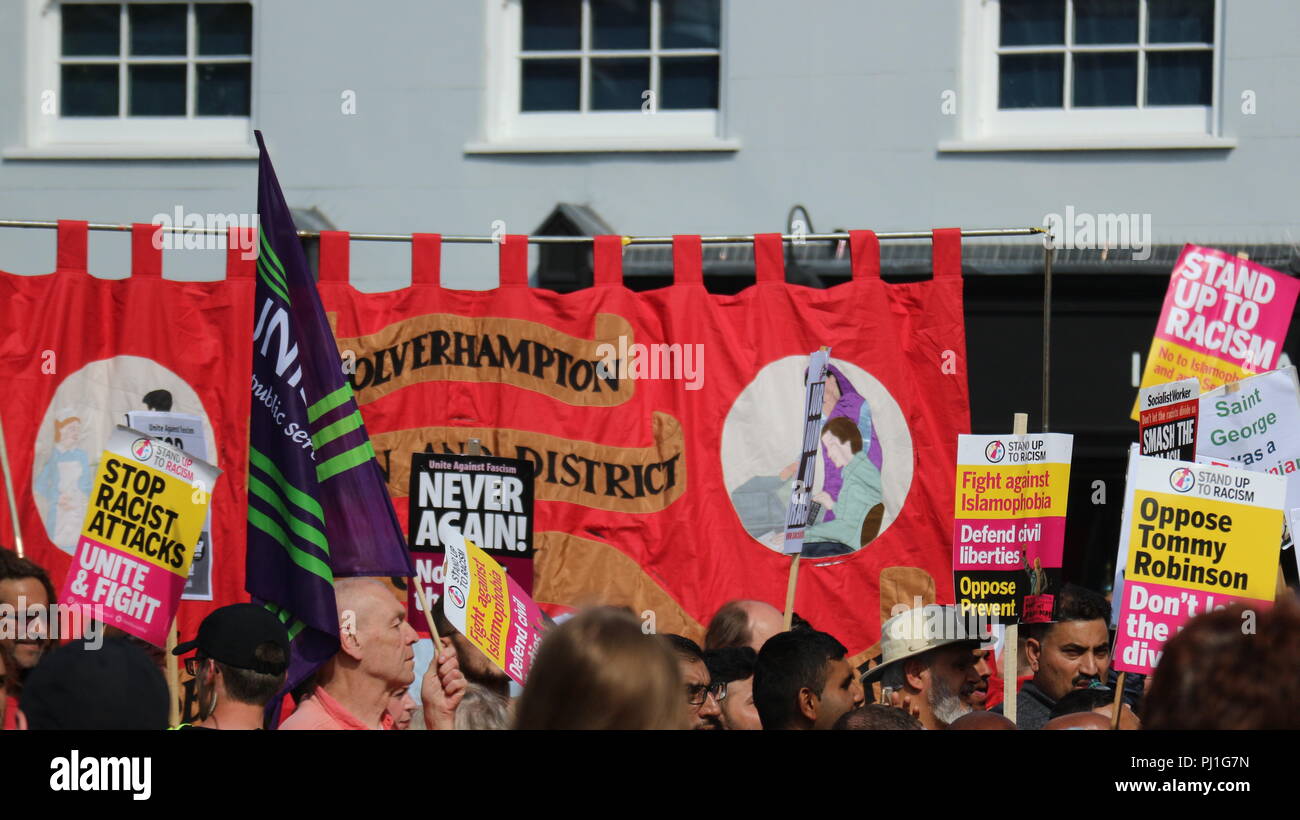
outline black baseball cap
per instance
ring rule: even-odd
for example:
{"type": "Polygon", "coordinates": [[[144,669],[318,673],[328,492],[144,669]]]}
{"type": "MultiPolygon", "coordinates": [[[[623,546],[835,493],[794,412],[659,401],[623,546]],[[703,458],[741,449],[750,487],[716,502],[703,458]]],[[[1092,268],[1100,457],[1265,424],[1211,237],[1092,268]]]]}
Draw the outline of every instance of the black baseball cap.
{"type": "Polygon", "coordinates": [[[211,658],[228,666],[277,676],[287,670],[290,650],[287,630],[282,622],[262,606],[251,603],[241,603],[217,608],[201,622],[196,639],[180,644],[173,649],[173,655],[183,655],[197,648],[202,656],[211,658]],[[286,660],[278,665],[256,659],[256,647],[269,641],[282,648],[286,660]]]}

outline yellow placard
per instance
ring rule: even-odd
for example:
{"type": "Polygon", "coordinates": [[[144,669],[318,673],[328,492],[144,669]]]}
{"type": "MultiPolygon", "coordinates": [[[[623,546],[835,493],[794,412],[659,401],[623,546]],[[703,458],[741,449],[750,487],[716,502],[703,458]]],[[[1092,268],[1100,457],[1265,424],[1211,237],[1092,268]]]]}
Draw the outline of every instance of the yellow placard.
{"type": "Polygon", "coordinates": [[[106,450],[102,455],[83,529],[84,536],[183,577],[187,575],[208,509],[206,492],[197,492],[191,483],[111,450],[106,450]]]}
{"type": "Polygon", "coordinates": [[[956,519],[1011,519],[1038,516],[1066,516],[1070,467],[1069,463],[1050,462],[1034,465],[959,465],[956,477],[955,512],[956,519]]]}
{"type": "Polygon", "coordinates": [[[1129,581],[1145,582],[1261,600],[1271,600],[1275,592],[1281,511],[1275,509],[1190,496],[1138,490],[1133,497],[1125,578],[1129,581]]]}

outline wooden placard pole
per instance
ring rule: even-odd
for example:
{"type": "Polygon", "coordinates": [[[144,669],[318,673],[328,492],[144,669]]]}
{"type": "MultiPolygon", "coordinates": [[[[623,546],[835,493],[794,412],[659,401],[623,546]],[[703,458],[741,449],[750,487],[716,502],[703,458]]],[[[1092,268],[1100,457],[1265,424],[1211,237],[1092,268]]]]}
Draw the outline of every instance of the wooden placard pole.
{"type": "Polygon", "coordinates": [[[165,677],[169,693],[169,726],[178,726],[180,722],[180,692],[178,658],[172,653],[178,643],[178,631],[177,620],[173,618],[168,634],[165,647],[165,677]]]}
{"type": "Polygon", "coordinates": [[[801,554],[795,554],[792,559],[789,576],[783,622],[785,631],[789,631],[792,626],[793,610],[797,583],[798,571],[801,554]]]}
{"type": "Polygon", "coordinates": [[[413,579],[421,607],[424,613],[429,631],[435,645],[435,658],[441,650],[440,638],[432,617],[430,607],[429,600],[418,574],[413,579]]]}
{"type": "MultiPolygon", "coordinates": [[[[1003,680],[1004,716],[1014,723],[1017,719],[1017,685],[1019,645],[1018,640],[1018,624],[1013,623],[1006,626],[1004,637],[1003,660],[1003,680]]],[[[1027,434],[1028,415],[1024,413],[1016,413],[1013,417],[1013,435],[1022,436],[1027,434]]]]}
{"type": "Polygon", "coordinates": [[[1119,672],[1116,684],[1116,689],[1112,705],[1111,730],[1118,730],[1122,707],[1122,697],[1126,679],[1127,672],[1119,672]]]}
{"type": "Polygon", "coordinates": [[[10,468],[4,431],[2,422],[0,422],[0,469],[3,473],[3,480],[5,487],[7,502],[11,517],[15,550],[19,558],[25,557],[23,540],[19,523],[14,490],[13,476],[10,468]]]}

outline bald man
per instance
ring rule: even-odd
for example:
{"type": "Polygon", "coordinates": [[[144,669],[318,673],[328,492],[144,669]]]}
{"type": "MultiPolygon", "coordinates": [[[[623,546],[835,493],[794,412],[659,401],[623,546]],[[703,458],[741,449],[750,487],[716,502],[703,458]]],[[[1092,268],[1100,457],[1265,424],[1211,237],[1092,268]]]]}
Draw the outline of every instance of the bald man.
{"type": "Polygon", "coordinates": [[[1045,730],[1109,730],[1111,720],[1095,712],[1080,712],[1064,715],[1050,720],[1041,728],[1045,730]]]}
{"type": "Polygon", "coordinates": [[[756,600],[734,600],[723,605],[710,621],[705,638],[705,650],[747,646],[758,652],[766,641],[774,635],[785,631],[783,613],[772,605],[756,600]]]}
{"type": "Polygon", "coordinates": [[[947,726],[947,730],[1018,730],[1016,724],[1002,715],[983,711],[972,711],[954,721],[947,726]]]}
{"type": "Polygon", "coordinates": [[[340,578],[334,583],[339,620],[340,651],[317,672],[317,686],[280,728],[290,730],[335,729],[392,729],[395,720],[388,708],[393,693],[410,685],[414,679],[414,645],[418,636],[406,619],[406,608],[383,582],[373,578],[340,578]]]}

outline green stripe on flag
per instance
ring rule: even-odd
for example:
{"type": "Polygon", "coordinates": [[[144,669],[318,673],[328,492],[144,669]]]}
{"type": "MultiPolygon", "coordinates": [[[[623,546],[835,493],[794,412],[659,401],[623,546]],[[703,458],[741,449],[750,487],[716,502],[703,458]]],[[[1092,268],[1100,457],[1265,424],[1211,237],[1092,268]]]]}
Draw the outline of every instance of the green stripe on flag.
{"type": "Polygon", "coordinates": [[[294,546],[287,535],[278,524],[256,508],[249,507],[249,520],[251,524],[276,540],[283,546],[293,562],[303,569],[317,575],[328,583],[333,584],[332,570],[327,563],[294,546]]]}
{"type": "Polygon", "coordinates": [[[352,389],[346,381],[343,386],[327,395],[308,407],[308,422],[314,422],[323,415],[340,406],[352,397],[352,389]]]}
{"type": "Polygon", "coordinates": [[[361,427],[362,423],[362,417],[359,410],[355,410],[352,414],[330,424],[315,433],[311,438],[314,448],[319,451],[328,444],[338,438],[361,427]]]}
{"type": "Polygon", "coordinates": [[[257,269],[272,281],[287,289],[287,284],[282,275],[259,258],[257,265],[257,269]]]}
{"type": "Polygon", "coordinates": [[[294,640],[301,631],[305,628],[306,624],[300,620],[295,620],[288,628],[288,638],[290,641],[294,640]]]}
{"type": "Polygon", "coordinates": [[[264,284],[274,293],[280,296],[286,303],[290,303],[288,295],[284,288],[277,284],[263,273],[259,275],[264,284]]]}
{"type": "Polygon", "coordinates": [[[355,447],[331,458],[317,466],[317,481],[324,481],[340,473],[360,465],[374,457],[374,452],[370,442],[367,441],[355,447]]]}
{"type": "Polygon", "coordinates": [[[288,482],[282,475],[271,460],[254,448],[250,446],[250,464],[260,470],[272,479],[287,499],[304,511],[312,515],[324,525],[324,513],[318,502],[313,498],[288,482]]]}
{"type": "Polygon", "coordinates": [[[328,543],[322,532],[310,524],[302,521],[294,516],[286,507],[285,501],[269,486],[260,480],[257,476],[250,473],[249,478],[249,487],[252,492],[275,509],[279,514],[280,518],[293,534],[315,545],[328,555],[329,554],[328,543]]]}
{"type": "Polygon", "coordinates": [[[271,245],[264,231],[259,230],[259,234],[261,246],[265,253],[267,261],[272,268],[278,273],[281,281],[285,280],[284,270],[283,266],[271,245]]]}

